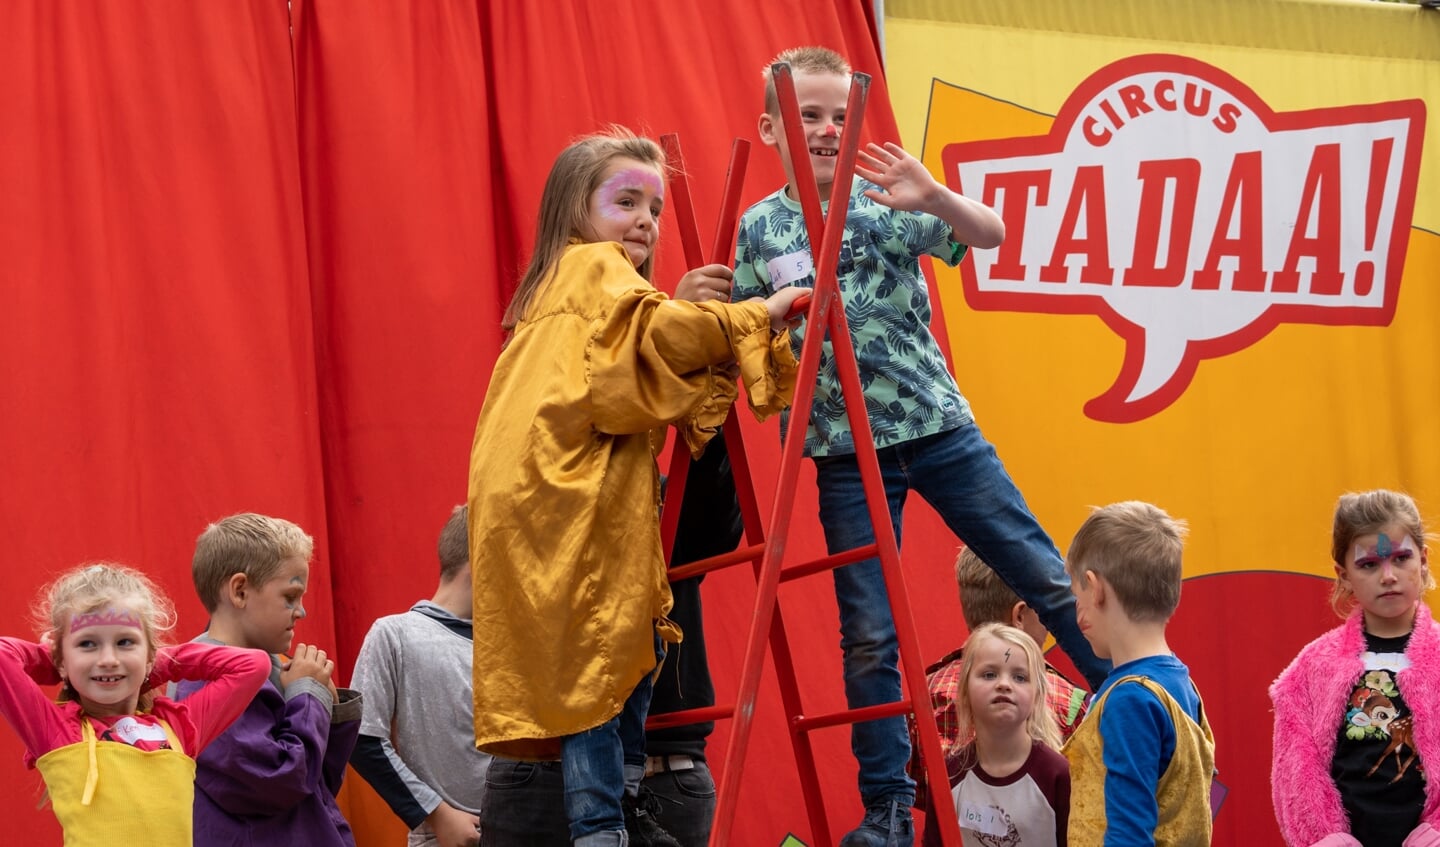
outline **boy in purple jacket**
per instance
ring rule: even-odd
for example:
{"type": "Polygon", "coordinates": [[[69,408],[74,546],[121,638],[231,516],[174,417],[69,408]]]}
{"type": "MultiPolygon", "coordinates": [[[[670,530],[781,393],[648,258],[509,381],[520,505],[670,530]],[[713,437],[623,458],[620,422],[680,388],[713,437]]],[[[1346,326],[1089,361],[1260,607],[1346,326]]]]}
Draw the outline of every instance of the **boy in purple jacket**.
{"type": "MultiPolygon", "coordinates": [[[[306,615],[302,604],[313,547],[312,539],[290,521],[253,514],[238,514],[213,523],[199,536],[192,567],[197,593],[212,617],[207,631],[196,641],[261,649],[273,655],[271,677],[232,726],[197,758],[193,840],[208,847],[239,845],[305,845],[309,847],[355,847],[351,830],[335,802],[348,759],[358,737],[362,705],[358,692],[336,688],[332,680],[334,662],[315,646],[296,644],[292,658],[283,663],[274,656],[290,652],[295,623],[306,615]]],[[[177,688],[180,700],[199,689],[204,683],[184,682],[177,688]]]]}

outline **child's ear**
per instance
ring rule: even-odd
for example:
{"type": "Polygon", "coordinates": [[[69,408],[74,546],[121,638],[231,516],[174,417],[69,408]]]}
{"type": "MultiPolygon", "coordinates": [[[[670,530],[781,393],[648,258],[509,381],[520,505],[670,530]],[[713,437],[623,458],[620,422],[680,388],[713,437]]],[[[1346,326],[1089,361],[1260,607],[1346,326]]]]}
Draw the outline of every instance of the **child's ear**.
{"type": "Polygon", "coordinates": [[[775,146],[779,144],[778,133],[778,121],[767,112],[762,112],[758,120],[757,128],[762,142],[768,146],[775,146]]]}
{"type": "Polygon", "coordinates": [[[1093,570],[1087,570],[1084,574],[1082,578],[1088,584],[1088,590],[1092,593],[1093,601],[1097,608],[1103,608],[1106,600],[1108,586],[1102,578],[1093,570]]]}
{"type": "Polygon", "coordinates": [[[229,601],[231,605],[237,608],[244,608],[246,601],[247,593],[253,587],[249,585],[247,575],[242,572],[231,575],[223,585],[223,597],[229,601]]]}
{"type": "Polygon", "coordinates": [[[1030,607],[1023,601],[1018,601],[1011,607],[1007,622],[1006,623],[1014,628],[1024,629],[1024,612],[1030,607]]]}

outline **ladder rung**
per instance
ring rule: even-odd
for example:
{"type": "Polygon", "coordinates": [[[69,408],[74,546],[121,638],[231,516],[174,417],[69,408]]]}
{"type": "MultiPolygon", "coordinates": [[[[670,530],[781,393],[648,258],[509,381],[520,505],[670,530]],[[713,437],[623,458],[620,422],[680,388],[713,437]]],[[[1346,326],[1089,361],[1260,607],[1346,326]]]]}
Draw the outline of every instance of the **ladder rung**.
{"type": "Polygon", "coordinates": [[[874,543],[812,561],[783,568],[779,581],[784,582],[831,570],[878,556],[878,545],[874,543]]]}
{"type": "Polygon", "coordinates": [[[734,712],[734,704],[723,706],[714,706],[654,715],[649,718],[646,723],[647,730],[669,728],[730,718],[734,712]]]}
{"type": "Polygon", "coordinates": [[[668,574],[670,581],[674,582],[701,575],[738,564],[758,560],[765,550],[766,545],[762,543],[739,548],[731,552],[715,556],[677,567],[670,568],[668,574]]]}
{"type": "Polygon", "coordinates": [[[812,717],[799,716],[792,718],[792,725],[799,731],[808,731],[840,725],[859,723],[865,721],[908,714],[912,712],[911,701],[907,699],[812,717]]]}

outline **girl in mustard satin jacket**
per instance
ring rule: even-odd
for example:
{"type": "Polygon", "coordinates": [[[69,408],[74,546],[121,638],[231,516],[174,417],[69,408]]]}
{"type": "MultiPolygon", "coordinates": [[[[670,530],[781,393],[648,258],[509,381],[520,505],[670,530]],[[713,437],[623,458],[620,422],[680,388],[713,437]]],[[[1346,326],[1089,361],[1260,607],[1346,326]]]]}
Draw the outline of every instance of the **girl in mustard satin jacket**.
{"type": "MultiPolygon", "coordinates": [[[[582,846],[624,844],[627,811],[636,827],[634,793],[644,772],[643,726],[662,641],[677,642],[681,633],[666,617],[672,601],[659,541],[657,452],[671,423],[696,451],[715,433],[737,394],[731,374],[737,366],[757,418],[788,406],[796,373],[785,315],[803,290],[785,290],[764,301],[691,303],[669,298],[650,284],[665,182],[663,151],[654,142],[617,128],[573,142],[559,155],[544,187],[535,250],[504,318],[511,333],[492,375],[472,446],[469,483],[469,533],[474,585],[474,691],[477,746],[498,756],[562,762],[571,838],[582,846]]],[[[686,275],[692,287],[708,280],[728,292],[729,268],[712,264],[686,275]]]]}
{"type": "Polygon", "coordinates": [[[24,743],[26,765],[40,769],[67,847],[120,844],[190,847],[195,756],[230,725],[265,681],[270,661],[261,651],[193,644],[157,650],[156,637],[174,623],[174,610],[146,577],[129,568],[99,563],[74,569],[54,581],[41,599],[42,637],[40,644],[0,637],[0,711],[24,743]],[[205,696],[178,703],[151,690],[180,679],[210,679],[205,696]],[[58,704],[39,686],[64,683],[58,704]]]}

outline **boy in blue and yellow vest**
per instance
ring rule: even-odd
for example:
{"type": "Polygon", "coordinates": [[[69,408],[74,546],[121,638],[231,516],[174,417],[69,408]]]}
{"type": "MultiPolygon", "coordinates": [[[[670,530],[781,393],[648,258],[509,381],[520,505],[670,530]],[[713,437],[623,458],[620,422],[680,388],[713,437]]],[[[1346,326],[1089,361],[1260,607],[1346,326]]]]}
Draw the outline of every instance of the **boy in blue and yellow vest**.
{"type": "Polygon", "coordinates": [[[1210,845],[1211,831],[1209,789],[1214,770],[1214,742],[1198,692],[1185,665],[1169,650],[1165,629],[1180,600],[1184,524],[1151,504],[1131,500],[1097,509],[1081,526],[1070,546],[1066,564],[1077,601],[1078,625],[1099,657],[1112,660],[1114,668],[1093,696],[1088,715],[1063,748],[1071,767],[1072,791],[1068,841],[1069,845],[1210,845]]]}

